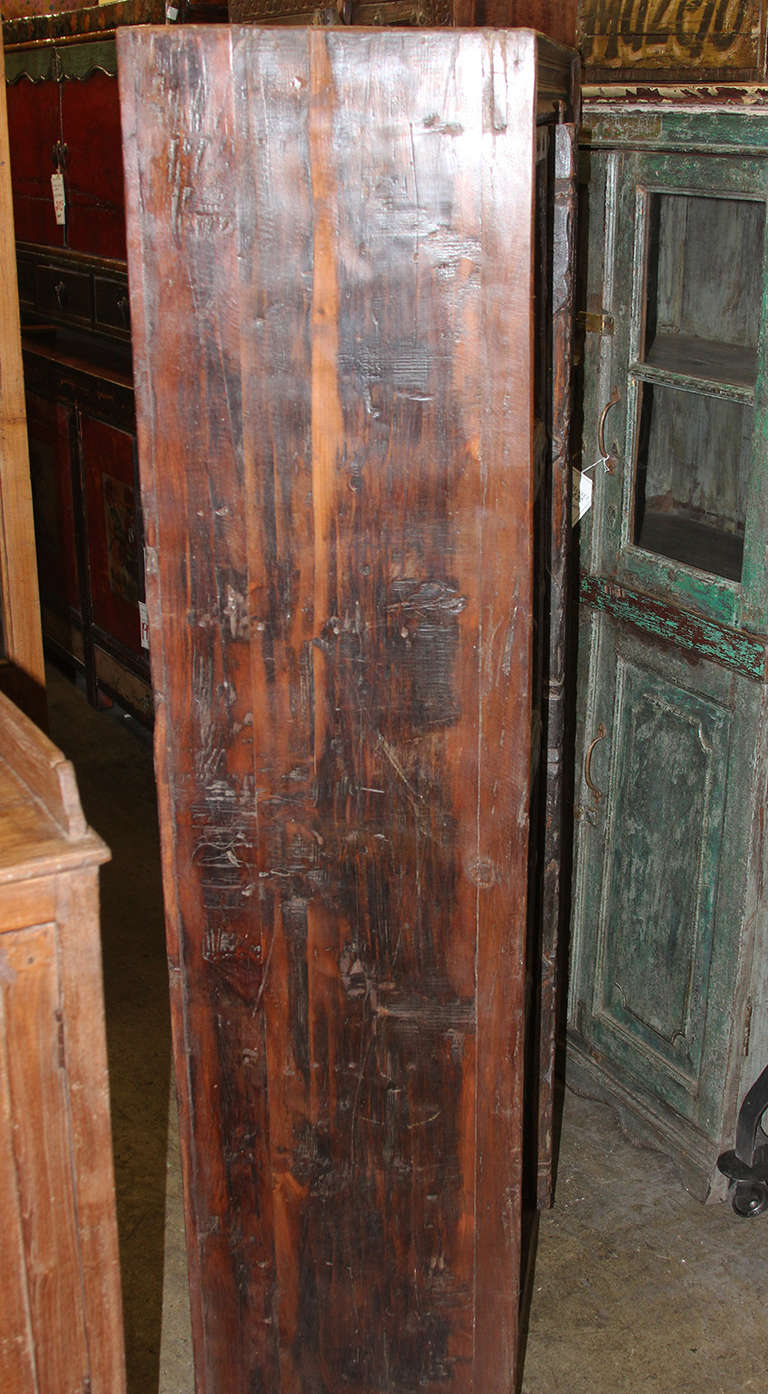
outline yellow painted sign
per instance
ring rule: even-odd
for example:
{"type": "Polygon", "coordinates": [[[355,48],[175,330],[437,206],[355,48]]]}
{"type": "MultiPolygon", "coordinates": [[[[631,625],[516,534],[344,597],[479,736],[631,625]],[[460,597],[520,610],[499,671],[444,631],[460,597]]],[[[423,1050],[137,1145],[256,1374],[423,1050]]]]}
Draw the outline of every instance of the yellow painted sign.
{"type": "Polygon", "coordinates": [[[714,70],[726,70],[763,77],[766,0],[580,0],[579,13],[580,46],[586,69],[611,69],[688,71],[694,76],[714,70]]]}

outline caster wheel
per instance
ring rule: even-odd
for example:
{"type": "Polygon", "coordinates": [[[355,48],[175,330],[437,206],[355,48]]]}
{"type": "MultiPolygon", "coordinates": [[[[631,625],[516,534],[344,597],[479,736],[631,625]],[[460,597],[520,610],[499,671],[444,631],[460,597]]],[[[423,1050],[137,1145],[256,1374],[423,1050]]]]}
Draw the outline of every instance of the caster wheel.
{"type": "Polygon", "coordinates": [[[731,1198],[732,1208],[737,1215],[744,1218],[752,1218],[759,1215],[768,1208],[768,1185],[760,1182],[736,1182],[732,1184],[731,1198]]]}

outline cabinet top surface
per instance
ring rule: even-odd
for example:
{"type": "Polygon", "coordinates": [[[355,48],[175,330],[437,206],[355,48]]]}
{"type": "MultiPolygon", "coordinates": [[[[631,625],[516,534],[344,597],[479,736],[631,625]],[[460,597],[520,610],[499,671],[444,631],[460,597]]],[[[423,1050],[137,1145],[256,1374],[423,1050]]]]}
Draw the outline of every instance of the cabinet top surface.
{"type": "Polygon", "coordinates": [[[88,828],[81,809],[73,768],[48,738],[5,697],[0,693],[0,883],[47,875],[87,863],[95,865],[108,859],[109,853],[101,839],[88,828]]]}

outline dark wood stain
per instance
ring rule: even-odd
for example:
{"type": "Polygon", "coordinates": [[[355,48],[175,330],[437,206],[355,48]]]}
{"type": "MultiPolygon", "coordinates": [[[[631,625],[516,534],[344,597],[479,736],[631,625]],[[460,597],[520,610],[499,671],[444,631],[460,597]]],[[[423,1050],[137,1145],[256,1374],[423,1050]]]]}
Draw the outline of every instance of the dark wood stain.
{"type": "Polygon", "coordinates": [[[200,1386],[207,1394],[509,1390],[515,1365],[519,1301],[525,950],[530,782],[532,526],[531,242],[537,55],[567,97],[571,56],[529,34],[230,30],[130,33],[120,38],[134,327],[168,930],[189,1231],[193,1327],[200,1386]]]}

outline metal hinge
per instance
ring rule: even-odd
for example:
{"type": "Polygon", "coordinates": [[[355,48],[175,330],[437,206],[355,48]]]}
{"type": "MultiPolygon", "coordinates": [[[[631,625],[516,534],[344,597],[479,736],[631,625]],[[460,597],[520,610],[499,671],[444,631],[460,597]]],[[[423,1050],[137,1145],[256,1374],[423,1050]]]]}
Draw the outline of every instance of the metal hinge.
{"type": "Polygon", "coordinates": [[[588,333],[595,333],[612,335],[614,331],[614,321],[613,316],[603,313],[579,311],[576,317],[578,328],[588,333]]]}

